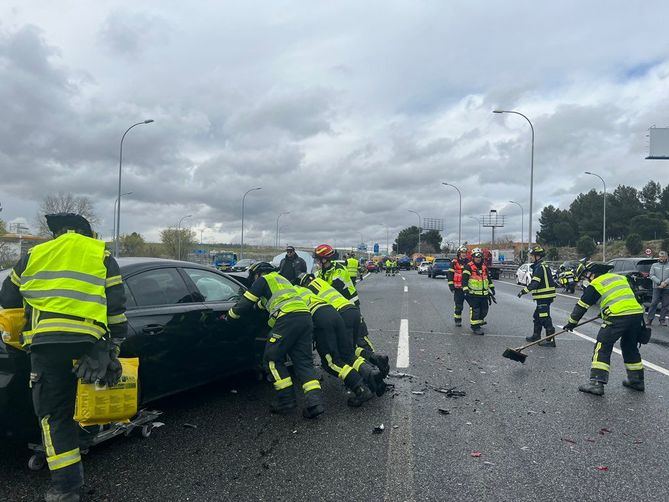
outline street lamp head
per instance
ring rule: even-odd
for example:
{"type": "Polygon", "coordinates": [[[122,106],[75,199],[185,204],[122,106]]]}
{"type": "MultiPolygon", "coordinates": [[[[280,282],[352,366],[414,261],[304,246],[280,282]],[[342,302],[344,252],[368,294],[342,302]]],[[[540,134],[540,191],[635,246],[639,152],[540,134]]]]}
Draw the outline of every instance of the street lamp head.
{"type": "Polygon", "coordinates": [[[585,171],[585,174],[591,175],[594,174],[588,171],[585,171]]]}
{"type": "Polygon", "coordinates": [[[153,123],[155,121],[152,119],[148,119],[143,122],[145,124],[153,123]]]}
{"type": "Polygon", "coordinates": [[[493,110],[492,113],[500,114],[506,112],[503,110],[493,110]]]}

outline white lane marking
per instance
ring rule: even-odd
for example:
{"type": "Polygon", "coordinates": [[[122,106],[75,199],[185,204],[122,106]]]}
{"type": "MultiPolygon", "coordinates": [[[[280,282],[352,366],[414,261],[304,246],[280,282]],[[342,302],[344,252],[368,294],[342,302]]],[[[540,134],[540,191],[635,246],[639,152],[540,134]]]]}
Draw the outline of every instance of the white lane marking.
{"type": "Polygon", "coordinates": [[[397,358],[396,366],[399,370],[399,368],[409,368],[409,338],[408,319],[401,319],[399,335],[397,358]]]}
{"type": "Polygon", "coordinates": [[[404,292],[407,293],[408,291],[408,286],[404,286],[404,292]]]}
{"type": "Polygon", "coordinates": [[[400,275],[401,276],[403,281],[406,281],[406,278],[404,276],[400,275]]]}
{"type": "MultiPolygon", "coordinates": [[[[669,376],[669,370],[666,369],[660,366],[642,359],[644,366],[665,375],[665,376],[669,376]]],[[[572,331],[573,334],[591,342],[594,344],[597,343],[597,340],[591,337],[577,331],[572,331]]],[[[613,350],[615,353],[622,356],[622,351],[619,349],[614,347],[613,350]]]]}
{"type": "Polygon", "coordinates": [[[363,275],[363,279],[367,278],[371,273],[369,272],[366,273],[368,274],[363,275]]]}

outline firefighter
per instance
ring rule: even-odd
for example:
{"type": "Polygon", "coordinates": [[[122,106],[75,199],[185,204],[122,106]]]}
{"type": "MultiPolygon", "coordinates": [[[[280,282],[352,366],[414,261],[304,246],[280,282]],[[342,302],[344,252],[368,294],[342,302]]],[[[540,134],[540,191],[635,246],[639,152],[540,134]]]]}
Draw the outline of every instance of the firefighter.
{"type": "Polygon", "coordinates": [[[351,252],[348,257],[346,261],[346,267],[350,277],[354,285],[357,283],[359,272],[359,261],[355,257],[354,253],[351,252]]]}
{"type": "MultiPolygon", "coordinates": [[[[338,253],[329,245],[324,244],[316,247],[314,252],[314,256],[320,267],[317,277],[322,279],[330,285],[358,308],[360,308],[360,303],[357,291],[350,278],[346,269],[342,264],[334,262],[338,253]]],[[[390,369],[388,356],[376,353],[370,340],[367,327],[361,312],[360,313],[360,327],[355,333],[356,355],[360,355],[378,368],[385,379],[390,369]]]]}
{"type": "Polygon", "coordinates": [[[30,378],[35,413],[40,423],[47,462],[51,473],[52,485],[45,496],[45,501],[78,501],[84,481],[79,444],[79,425],[73,420],[78,376],[86,383],[100,382],[113,387],[121,377],[122,369],[118,359],[119,347],[127,332],[124,289],[118,264],[105,248],[105,243],[95,238],[89,222],[81,215],[70,213],[46,214],[46,222],[55,239],[33,247],[15,266],[3,284],[0,294],[0,304],[6,308],[25,308],[27,323],[22,336],[24,345],[30,352],[31,373],[30,378]]]}
{"type": "MultiPolygon", "coordinates": [[[[517,296],[520,298],[531,291],[533,300],[537,303],[533,316],[533,334],[525,338],[529,343],[541,339],[542,329],[545,329],[546,335],[553,335],[555,331],[550,314],[550,307],[556,296],[555,282],[552,273],[542,260],[545,255],[545,251],[543,247],[539,245],[535,245],[530,251],[530,255],[533,261],[531,266],[532,274],[532,278],[530,284],[522,289],[517,296]]],[[[552,340],[539,342],[539,345],[543,346],[556,347],[555,338],[550,339],[552,340]]]]}
{"type": "Polygon", "coordinates": [[[258,305],[269,313],[268,324],[272,329],[265,347],[263,361],[266,369],[273,379],[273,384],[276,391],[276,401],[271,407],[271,412],[284,414],[293,411],[297,405],[292,379],[285,365],[286,355],[290,356],[296,376],[302,383],[305,401],[303,416],[310,419],[321,415],[324,411],[321,387],[313,364],[312,347],[313,324],[309,309],[288,280],[276,272],[275,268],[267,262],[258,262],[249,267],[249,281],[252,285],[228,313],[228,318],[235,320],[247,315],[258,305]]]}
{"type": "Polygon", "coordinates": [[[615,343],[619,339],[627,375],[623,383],[625,387],[641,392],[645,391],[643,365],[637,344],[644,328],[643,321],[644,308],[637,300],[626,277],[608,272],[613,266],[602,263],[590,262],[582,266],[578,279],[587,278],[589,283],[570,315],[565,329],[572,331],[589,308],[599,302],[601,315],[603,322],[597,336],[597,340],[592,358],[589,383],[579,386],[579,391],[600,396],[604,394],[604,385],[608,383],[610,364],[610,357],[615,343]]]}
{"type": "Polygon", "coordinates": [[[488,271],[483,259],[483,253],[480,248],[474,248],[471,255],[472,259],[464,268],[462,276],[462,289],[465,295],[465,299],[470,306],[470,322],[473,334],[478,335],[484,335],[482,328],[486,323],[485,319],[491,302],[496,302],[494,285],[488,274],[488,271]]]}
{"type": "Polygon", "coordinates": [[[462,315],[465,295],[462,288],[462,275],[465,267],[469,261],[467,257],[467,248],[464,245],[457,250],[456,258],[451,263],[447,276],[449,289],[453,293],[454,301],[454,321],[456,326],[462,326],[462,315]]]}
{"type": "Polygon", "coordinates": [[[387,276],[389,276],[391,272],[392,268],[392,260],[388,257],[385,262],[384,264],[386,275],[387,276]]]}
{"type": "Polygon", "coordinates": [[[564,265],[559,266],[559,271],[558,278],[559,282],[564,288],[566,292],[572,294],[575,292],[576,282],[574,271],[565,267],[564,265]]]}

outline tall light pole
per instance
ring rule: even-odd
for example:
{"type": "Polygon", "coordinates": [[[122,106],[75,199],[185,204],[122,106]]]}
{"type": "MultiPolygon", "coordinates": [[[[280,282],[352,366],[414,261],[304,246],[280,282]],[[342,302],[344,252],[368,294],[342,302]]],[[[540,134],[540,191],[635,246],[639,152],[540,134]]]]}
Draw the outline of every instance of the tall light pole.
{"type": "Polygon", "coordinates": [[[479,218],[470,216],[468,218],[472,219],[476,221],[478,225],[478,245],[480,248],[481,242],[481,222],[479,218]]]}
{"type": "Polygon", "coordinates": [[[179,221],[177,226],[178,240],[178,259],[181,260],[181,234],[180,230],[181,224],[184,219],[192,217],[192,215],[187,215],[182,217],[179,221]]]}
{"type": "Polygon", "coordinates": [[[279,244],[280,246],[280,241],[281,231],[286,228],[286,225],[282,225],[278,230],[278,236],[279,244]]]}
{"type": "Polygon", "coordinates": [[[384,224],[379,224],[382,226],[386,228],[386,255],[388,255],[390,254],[389,249],[389,229],[388,225],[384,224]]]}
{"type": "Polygon", "coordinates": [[[242,197],[241,218],[241,234],[240,253],[239,260],[243,259],[244,232],[244,221],[245,199],[247,194],[253,191],[262,190],[261,186],[247,190],[242,197]]]}
{"type": "Polygon", "coordinates": [[[279,220],[282,215],[287,215],[292,213],[290,212],[282,212],[277,216],[276,225],[275,243],[275,247],[278,248],[279,246],[279,220]]]}
{"type": "MultiPolygon", "coordinates": [[[[113,239],[116,239],[116,206],[119,198],[115,198],[114,202],[113,211],[113,239]]],[[[126,196],[131,194],[134,192],[130,191],[132,192],[127,192],[120,195],[122,196],[126,196]]]]}
{"type": "Polygon", "coordinates": [[[418,212],[417,212],[413,210],[407,210],[410,212],[415,214],[418,218],[419,223],[418,228],[418,253],[421,254],[421,229],[422,219],[418,212]]]}
{"type": "Polygon", "coordinates": [[[530,126],[531,130],[531,160],[530,183],[529,215],[529,225],[528,244],[528,248],[531,247],[533,239],[532,229],[533,213],[533,184],[534,162],[534,153],[535,133],[533,125],[529,118],[520,112],[511,110],[494,110],[493,113],[503,114],[502,113],[516,114],[524,118],[530,126]]]}
{"type": "Polygon", "coordinates": [[[524,249],[523,231],[524,227],[524,211],[522,206],[517,202],[513,201],[508,201],[511,203],[516,205],[520,208],[521,212],[521,254],[520,259],[521,257],[521,264],[522,262],[522,253],[524,249]]]}
{"type": "Polygon", "coordinates": [[[458,247],[462,246],[461,245],[461,226],[462,220],[461,222],[462,214],[462,197],[461,192],[458,187],[452,184],[444,182],[442,182],[442,185],[448,186],[452,187],[456,189],[459,195],[459,224],[458,243],[458,247]]]}
{"type": "Polygon", "coordinates": [[[598,178],[602,181],[604,188],[604,193],[603,216],[603,238],[602,242],[603,248],[603,252],[602,261],[606,262],[606,202],[607,192],[605,180],[599,175],[595,173],[586,171],[585,174],[594,176],[598,178]]]}
{"type": "Polygon", "coordinates": [[[114,254],[118,259],[119,253],[119,243],[120,225],[121,203],[121,182],[122,170],[123,148],[123,141],[128,132],[133,128],[139,125],[149,124],[155,121],[152,118],[132,125],[123,133],[120,143],[119,164],[118,187],[118,194],[117,198],[118,202],[117,207],[115,227],[116,231],[115,240],[115,250],[114,254]]]}

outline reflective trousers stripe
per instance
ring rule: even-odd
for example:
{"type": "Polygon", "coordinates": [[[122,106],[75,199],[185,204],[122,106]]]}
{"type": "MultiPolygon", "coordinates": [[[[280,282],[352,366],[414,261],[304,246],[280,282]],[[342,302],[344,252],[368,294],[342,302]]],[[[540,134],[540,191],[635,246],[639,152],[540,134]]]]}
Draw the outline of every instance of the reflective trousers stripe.
{"type": "Polygon", "coordinates": [[[320,382],[317,380],[310,380],[312,381],[305,382],[302,386],[304,393],[306,393],[315,390],[319,390],[321,389],[320,382]]]}
{"type": "MultiPolygon", "coordinates": [[[[366,362],[365,359],[359,356],[358,356],[354,362],[352,367],[357,371],[359,371],[361,366],[366,362]]],[[[357,348],[356,351],[357,353],[357,348]]]]}
{"type": "Polygon", "coordinates": [[[603,347],[601,342],[597,342],[593,355],[591,366],[592,369],[597,369],[605,371],[610,371],[610,364],[603,362],[598,361],[599,350],[603,347]]]}
{"type": "Polygon", "coordinates": [[[50,418],[49,414],[41,419],[41,427],[43,435],[44,444],[45,450],[47,457],[55,456],[55,451],[54,449],[50,431],[50,426],[48,420],[50,418]]]}
{"type": "Polygon", "coordinates": [[[47,462],[50,470],[52,471],[64,468],[79,462],[81,461],[80,448],[75,448],[75,449],[56,455],[47,458],[47,462]]]}
{"type": "Polygon", "coordinates": [[[365,350],[361,347],[356,347],[355,351],[355,355],[359,357],[363,352],[365,350]]]}
{"type": "Polygon", "coordinates": [[[625,367],[627,370],[634,371],[639,371],[644,369],[643,363],[641,362],[637,362],[639,363],[625,363],[625,367]]]}
{"type": "Polygon", "coordinates": [[[273,385],[276,390],[281,390],[292,386],[293,384],[291,377],[289,376],[288,378],[276,380],[273,385]]]}
{"type": "Polygon", "coordinates": [[[368,343],[369,347],[373,352],[374,350],[374,349],[373,345],[370,340],[368,336],[363,336],[364,340],[368,343]]]}

